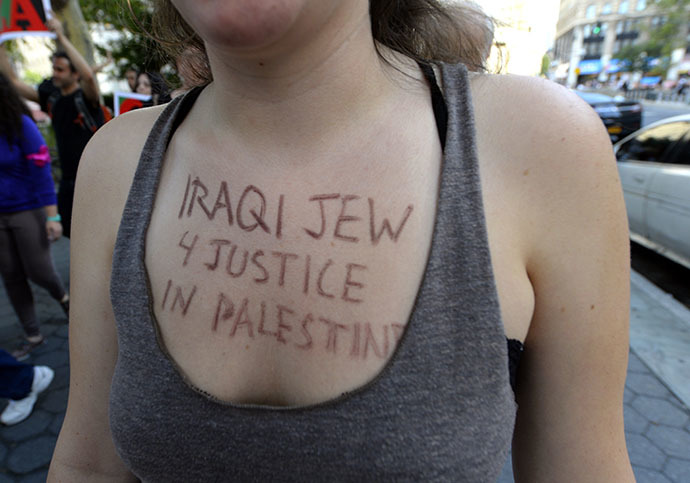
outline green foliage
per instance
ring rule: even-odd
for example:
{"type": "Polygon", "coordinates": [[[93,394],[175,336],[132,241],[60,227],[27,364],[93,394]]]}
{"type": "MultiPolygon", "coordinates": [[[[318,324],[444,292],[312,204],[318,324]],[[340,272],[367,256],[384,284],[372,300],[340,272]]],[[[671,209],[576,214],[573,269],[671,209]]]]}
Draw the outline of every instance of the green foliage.
{"type": "Polygon", "coordinates": [[[618,51],[613,57],[620,60],[627,66],[625,70],[629,70],[634,72],[643,71],[648,68],[648,64],[645,60],[644,52],[646,52],[643,45],[639,44],[633,44],[625,47],[618,51]]]}
{"type": "Polygon", "coordinates": [[[141,70],[159,71],[168,61],[166,57],[146,32],[151,23],[152,13],[150,2],[143,0],[90,0],[81,2],[82,12],[87,23],[103,25],[106,29],[123,33],[119,40],[110,41],[105,45],[96,45],[97,50],[103,55],[110,53],[115,61],[116,72],[118,76],[123,77],[126,70],[131,66],[141,70]]]}
{"type": "Polygon", "coordinates": [[[547,77],[550,69],[551,63],[551,59],[548,54],[544,54],[542,58],[540,73],[540,76],[545,77],[547,77]]]}
{"type": "Polygon", "coordinates": [[[670,58],[673,51],[677,48],[685,46],[686,40],[682,34],[684,27],[690,23],[690,0],[653,0],[652,4],[657,10],[657,15],[665,16],[665,22],[653,29],[649,28],[645,29],[648,33],[648,40],[625,47],[613,56],[627,63],[630,71],[638,71],[655,75],[665,75],[670,66],[670,58]],[[655,58],[659,60],[658,65],[651,66],[650,60],[655,58]]]}
{"type": "Polygon", "coordinates": [[[23,40],[20,38],[7,40],[2,43],[0,48],[4,48],[8,55],[11,62],[15,64],[23,61],[22,55],[19,49],[19,42],[23,40]]]}
{"type": "Polygon", "coordinates": [[[39,84],[43,81],[44,77],[40,74],[29,70],[25,70],[23,77],[23,81],[30,85],[34,86],[39,84]]]}
{"type": "Polygon", "coordinates": [[[650,42],[661,45],[661,56],[670,56],[674,49],[684,46],[686,41],[681,34],[684,28],[690,20],[690,0],[654,0],[654,4],[662,15],[666,16],[666,22],[657,28],[650,31],[650,42]]]}

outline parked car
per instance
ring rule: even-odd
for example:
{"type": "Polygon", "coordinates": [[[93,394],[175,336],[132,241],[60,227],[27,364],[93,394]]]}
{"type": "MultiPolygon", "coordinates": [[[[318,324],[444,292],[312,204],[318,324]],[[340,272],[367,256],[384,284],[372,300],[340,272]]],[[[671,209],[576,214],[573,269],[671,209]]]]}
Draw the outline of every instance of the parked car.
{"type": "Polygon", "coordinates": [[[690,115],[683,115],[656,122],[617,142],[614,147],[623,188],[630,229],[631,239],[685,266],[690,268],[690,115]]]}
{"type": "Polygon", "coordinates": [[[632,133],[641,128],[642,110],[642,105],[635,101],[629,101],[621,96],[612,97],[601,93],[576,90],[575,93],[591,106],[599,115],[607,130],[611,138],[614,142],[632,133]]]}

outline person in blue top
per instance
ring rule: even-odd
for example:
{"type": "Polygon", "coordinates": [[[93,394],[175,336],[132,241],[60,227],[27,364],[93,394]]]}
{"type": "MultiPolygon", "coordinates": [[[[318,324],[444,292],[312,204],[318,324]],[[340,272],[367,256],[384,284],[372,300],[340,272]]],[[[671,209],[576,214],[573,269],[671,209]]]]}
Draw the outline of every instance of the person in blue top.
{"type": "Polygon", "coordinates": [[[58,19],[54,17],[46,22],[46,26],[54,32],[61,50],[54,52],[51,58],[53,68],[51,77],[45,80],[35,88],[18,79],[10,64],[5,50],[0,48],[0,71],[10,78],[15,88],[22,97],[40,104],[42,110],[50,115],[56,141],[61,175],[57,200],[62,220],[63,236],[70,238],[72,208],[77,169],[83,151],[93,134],[106,121],[99,100],[100,95],[96,75],[85,59],[70,41],[58,19]]]}
{"type": "Polygon", "coordinates": [[[0,73],[0,272],[10,300],[23,326],[26,340],[12,355],[20,360],[26,358],[31,350],[43,343],[45,339],[40,330],[34,307],[32,294],[28,279],[49,291],[53,298],[60,302],[64,310],[68,312],[69,297],[53,265],[49,242],[57,240],[62,234],[62,227],[57,209],[55,189],[50,167],[50,156],[44,140],[21,99],[8,78],[0,73]]]}

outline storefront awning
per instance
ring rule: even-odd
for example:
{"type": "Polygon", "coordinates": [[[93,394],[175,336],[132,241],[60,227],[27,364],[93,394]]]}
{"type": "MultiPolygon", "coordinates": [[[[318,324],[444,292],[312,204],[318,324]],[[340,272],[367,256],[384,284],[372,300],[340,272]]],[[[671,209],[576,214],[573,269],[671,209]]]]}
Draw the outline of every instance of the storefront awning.
{"type": "Polygon", "coordinates": [[[661,76],[646,76],[648,77],[643,77],[640,81],[641,86],[642,85],[648,85],[650,86],[658,84],[661,80],[661,76]]]}
{"type": "Polygon", "coordinates": [[[617,73],[624,70],[627,66],[627,62],[625,62],[619,59],[612,59],[606,67],[605,72],[610,74],[615,73],[617,73]]]}
{"type": "Polygon", "coordinates": [[[581,75],[588,75],[597,74],[602,71],[602,63],[600,59],[593,59],[589,60],[584,60],[579,62],[578,66],[581,75]]]}

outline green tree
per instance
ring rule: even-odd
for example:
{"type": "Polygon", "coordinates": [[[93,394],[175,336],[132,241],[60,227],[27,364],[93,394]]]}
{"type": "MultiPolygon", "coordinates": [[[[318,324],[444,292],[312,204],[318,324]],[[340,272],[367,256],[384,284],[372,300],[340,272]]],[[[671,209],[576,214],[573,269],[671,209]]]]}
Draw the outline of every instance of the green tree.
{"type": "Polygon", "coordinates": [[[656,8],[658,16],[663,16],[664,20],[655,28],[645,28],[648,33],[648,40],[621,49],[614,57],[627,63],[631,71],[639,71],[659,75],[665,75],[669,68],[671,55],[675,49],[685,46],[686,40],[685,35],[687,26],[690,22],[690,0],[653,0],[652,6],[656,8]],[[651,65],[651,59],[659,59],[655,65],[651,65]]]}
{"type": "Polygon", "coordinates": [[[542,59],[540,72],[540,76],[544,77],[548,76],[551,65],[551,59],[549,55],[545,53],[542,59]]]}
{"type": "Polygon", "coordinates": [[[118,76],[123,77],[126,70],[131,66],[144,70],[158,71],[169,61],[146,32],[151,23],[152,13],[150,2],[142,0],[89,0],[82,2],[82,10],[87,23],[100,25],[109,30],[122,33],[120,38],[95,46],[103,55],[109,52],[115,62],[115,69],[118,76]]]}
{"type": "Polygon", "coordinates": [[[683,34],[690,20],[690,0],[654,0],[654,4],[658,9],[660,14],[665,16],[665,22],[655,29],[650,32],[650,42],[655,42],[662,45],[662,55],[669,56],[677,48],[685,46],[686,40],[683,34]]]}
{"type": "Polygon", "coordinates": [[[621,49],[614,57],[622,61],[627,66],[626,69],[635,72],[641,72],[645,73],[650,72],[653,68],[651,64],[652,59],[657,58],[661,55],[662,49],[660,45],[650,42],[645,42],[627,46],[621,49]]]}
{"type": "Polygon", "coordinates": [[[62,24],[66,34],[70,41],[85,59],[89,65],[94,65],[94,49],[87,24],[84,19],[78,0],[52,0],[52,7],[62,24]]]}

